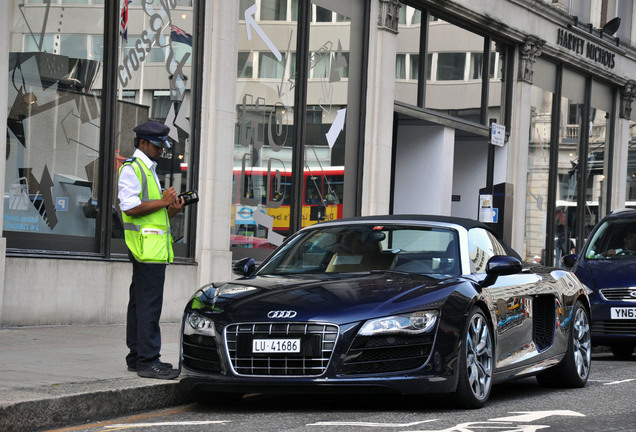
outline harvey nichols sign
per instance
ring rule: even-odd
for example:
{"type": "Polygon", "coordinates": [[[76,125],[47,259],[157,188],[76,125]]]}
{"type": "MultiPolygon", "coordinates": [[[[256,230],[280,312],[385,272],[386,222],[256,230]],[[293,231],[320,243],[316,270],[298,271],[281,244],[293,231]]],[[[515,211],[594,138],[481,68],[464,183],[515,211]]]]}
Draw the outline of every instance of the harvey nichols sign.
{"type": "Polygon", "coordinates": [[[610,51],[580,37],[568,32],[563,29],[558,29],[557,36],[557,44],[587,58],[612,70],[615,66],[615,54],[610,51]]]}

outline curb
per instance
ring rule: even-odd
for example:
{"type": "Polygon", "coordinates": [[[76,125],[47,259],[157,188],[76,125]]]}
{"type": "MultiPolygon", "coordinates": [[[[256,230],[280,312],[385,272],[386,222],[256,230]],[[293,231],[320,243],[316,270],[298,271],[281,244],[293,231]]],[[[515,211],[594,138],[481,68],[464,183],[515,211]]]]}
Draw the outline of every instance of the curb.
{"type": "Polygon", "coordinates": [[[129,415],[140,412],[185,404],[191,402],[191,397],[178,380],[166,382],[159,380],[137,379],[122,379],[65,384],[59,386],[19,389],[10,392],[12,397],[21,399],[15,402],[1,403],[0,408],[0,430],[6,432],[32,432],[129,415]]]}

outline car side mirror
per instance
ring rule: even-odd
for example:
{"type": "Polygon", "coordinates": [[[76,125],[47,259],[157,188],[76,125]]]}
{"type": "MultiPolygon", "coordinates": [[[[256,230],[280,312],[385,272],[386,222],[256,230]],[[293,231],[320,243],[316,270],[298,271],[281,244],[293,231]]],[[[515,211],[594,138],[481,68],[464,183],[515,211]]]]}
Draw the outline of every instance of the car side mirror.
{"type": "Polygon", "coordinates": [[[515,274],[522,272],[522,264],[518,259],[510,256],[495,255],[489,259],[486,265],[486,278],[481,282],[480,286],[483,288],[494,284],[499,276],[515,274]]]}
{"type": "Polygon", "coordinates": [[[245,277],[251,275],[254,271],[256,267],[255,262],[253,258],[244,258],[239,260],[232,266],[232,270],[234,274],[245,277]]]}
{"type": "Polygon", "coordinates": [[[562,264],[566,266],[570,270],[575,264],[578,258],[578,254],[567,254],[569,255],[564,255],[561,259],[562,264]]]}

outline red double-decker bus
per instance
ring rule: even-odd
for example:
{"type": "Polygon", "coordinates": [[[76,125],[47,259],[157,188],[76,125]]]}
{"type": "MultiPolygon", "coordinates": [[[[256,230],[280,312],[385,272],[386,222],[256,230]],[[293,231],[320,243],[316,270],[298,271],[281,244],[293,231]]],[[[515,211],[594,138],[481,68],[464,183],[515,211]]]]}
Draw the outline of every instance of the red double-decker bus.
{"type": "MultiPolygon", "coordinates": [[[[248,167],[244,169],[235,167],[233,174],[233,245],[240,245],[237,241],[244,237],[245,247],[258,247],[256,239],[263,236],[254,220],[254,212],[263,211],[273,218],[273,231],[286,236],[289,232],[289,227],[292,174],[290,170],[269,170],[265,168],[248,167]]],[[[308,226],[323,220],[330,220],[342,218],[342,202],[344,178],[344,166],[322,168],[305,168],[303,176],[302,217],[302,227],[308,226]]]]}

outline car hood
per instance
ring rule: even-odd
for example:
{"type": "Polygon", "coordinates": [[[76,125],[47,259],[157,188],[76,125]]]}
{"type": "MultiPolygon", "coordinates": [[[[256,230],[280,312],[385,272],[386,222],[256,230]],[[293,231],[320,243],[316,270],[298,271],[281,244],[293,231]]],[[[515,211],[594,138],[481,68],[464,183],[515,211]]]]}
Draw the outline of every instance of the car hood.
{"type": "Polygon", "coordinates": [[[580,280],[589,287],[598,289],[618,287],[636,286],[636,260],[592,260],[586,261],[584,265],[579,267],[575,273],[580,280]]]}
{"type": "Polygon", "coordinates": [[[385,273],[373,274],[342,276],[335,278],[304,276],[263,276],[211,286],[199,293],[189,307],[216,315],[218,320],[229,322],[254,321],[269,321],[268,315],[269,311],[295,311],[293,321],[325,321],[341,324],[379,316],[385,316],[403,312],[427,309],[439,309],[450,295],[454,293],[458,285],[467,282],[460,278],[449,279],[441,281],[420,275],[409,275],[385,273]]]}

